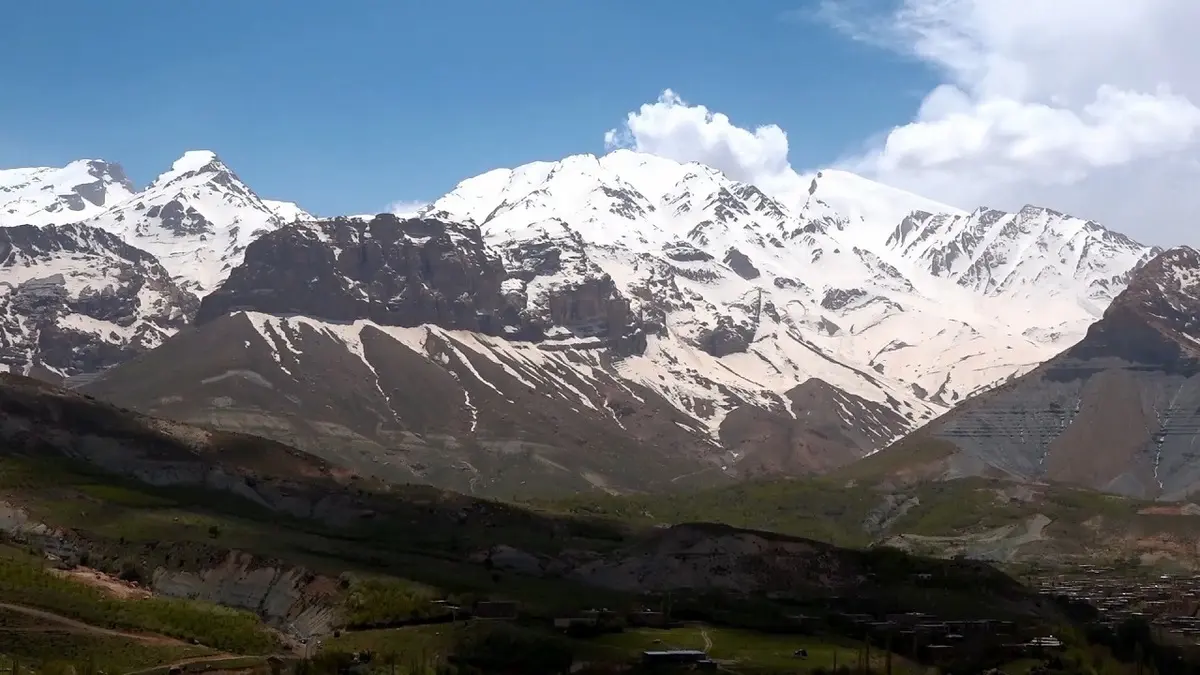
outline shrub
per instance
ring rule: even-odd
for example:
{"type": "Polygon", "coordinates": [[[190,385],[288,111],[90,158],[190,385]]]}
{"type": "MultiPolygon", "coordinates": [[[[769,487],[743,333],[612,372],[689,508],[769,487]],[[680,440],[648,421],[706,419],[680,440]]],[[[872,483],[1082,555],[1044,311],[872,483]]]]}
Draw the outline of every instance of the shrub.
{"type": "Polygon", "coordinates": [[[433,602],[437,596],[433,589],[419,584],[393,579],[368,578],[348,581],[350,590],[345,600],[344,611],[348,625],[359,628],[400,625],[415,620],[449,614],[449,610],[433,602]]]}
{"type": "Polygon", "coordinates": [[[140,567],[134,560],[124,560],[121,564],[118,576],[120,580],[133,583],[140,583],[144,580],[144,576],[140,567]]]}

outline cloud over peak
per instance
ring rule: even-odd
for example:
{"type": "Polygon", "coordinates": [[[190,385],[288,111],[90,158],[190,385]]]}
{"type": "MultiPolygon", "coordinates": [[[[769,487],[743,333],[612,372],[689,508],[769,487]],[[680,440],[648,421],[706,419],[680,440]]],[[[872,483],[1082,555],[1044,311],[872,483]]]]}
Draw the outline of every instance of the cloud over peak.
{"type": "MultiPolygon", "coordinates": [[[[1154,244],[1197,241],[1192,222],[1200,202],[1200,106],[1200,44],[1190,34],[1200,23],[1200,2],[1182,0],[824,0],[818,17],[843,34],[916,60],[940,74],[942,82],[925,95],[920,106],[866,150],[841,159],[835,165],[879,181],[968,209],[984,204],[1008,209],[1034,202],[1100,221],[1154,244]]],[[[723,114],[687,102],[668,89],[658,99],[629,114],[621,128],[606,133],[606,145],[628,147],[682,161],[698,161],[777,193],[792,193],[804,179],[789,165],[787,133],[775,124],[741,129],[723,114]]]]}
{"type": "Polygon", "coordinates": [[[655,102],[641,105],[639,109],[628,114],[622,127],[605,132],[606,149],[627,148],[684,162],[695,161],[720,170],[734,180],[754,183],[765,189],[788,190],[797,177],[788,160],[788,139],[783,129],[773,124],[760,126],[752,130],[738,127],[723,113],[712,111],[702,105],[691,105],[670,89],[665,89],[655,102]]]}

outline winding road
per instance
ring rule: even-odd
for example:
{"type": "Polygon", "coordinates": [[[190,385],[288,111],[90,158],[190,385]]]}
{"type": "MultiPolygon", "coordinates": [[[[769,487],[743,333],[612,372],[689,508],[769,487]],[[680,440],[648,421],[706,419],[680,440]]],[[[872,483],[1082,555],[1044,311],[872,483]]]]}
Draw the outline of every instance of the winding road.
{"type": "MultiPolygon", "coordinates": [[[[50,622],[58,626],[39,626],[0,628],[0,631],[19,633],[46,633],[51,632],[100,635],[133,640],[149,645],[166,646],[194,647],[198,646],[178,639],[157,634],[136,633],[105,628],[86,623],[45,610],[8,603],[0,603],[0,611],[10,611],[50,622]]],[[[250,657],[222,652],[215,652],[207,654],[190,657],[169,663],[157,665],[137,672],[141,673],[200,663],[216,665],[231,661],[243,661],[250,657]]]]}
{"type": "MultiPolygon", "coordinates": [[[[105,628],[89,624],[47,611],[9,603],[0,603],[0,610],[6,610],[60,624],[69,632],[103,635],[135,640],[149,644],[166,645],[189,646],[188,642],[160,635],[128,632],[105,628]]],[[[9,631],[30,632],[47,632],[53,629],[49,627],[36,627],[21,629],[4,629],[9,631]]]]}

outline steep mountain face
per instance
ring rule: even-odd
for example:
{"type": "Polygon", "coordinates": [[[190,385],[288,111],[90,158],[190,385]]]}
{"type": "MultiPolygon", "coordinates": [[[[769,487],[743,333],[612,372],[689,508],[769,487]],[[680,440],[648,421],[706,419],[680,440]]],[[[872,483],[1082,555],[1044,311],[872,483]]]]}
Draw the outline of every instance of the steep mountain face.
{"type": "Polygon", "coordinates": [[[90,225],[112,232],[127,242],[154,254],[180,283],[182,287],[201,296],[212,291],[241,260],[246,247],[257,237],[295,220],[306,220],[311,218],[292,203],[263,201],[236,176],[214,153],[207,151],[188,151],[144,190],[86,221],[90,225]]]}
{"type": "Polygon", "coordinates": [[[195,296],[181,289],[152,255],[128,245],[105,231],[79,224],[67,225],[0,227],[0,370],[56,380],[109,367],[155,347],[187,323],[199,305],[195,296]]]}
{"type": "Polygon", "coordinates": [[[915,476],[951,476],[985,473],[1030,480],[1062,481],[1132,496],[1177,499],[1194,493],[1200,485],[1200,455],[1195,447],[1200,428],[1200,267],[1200,253],[1189,247],[1165,251],[1135,272],[1129,284],[1078,343],[1025,376],[964,404],[914,436],[881,453],[878,461],[892,472],[915,476]]]}
{"type": "Polygon", "coordinates": [[[63,224],[81,221],[94,216],[131,196],[136,190],[120,166],[99,160],[80,160],[59,168],[46,167],[11,169],[0,169],[0,226],[27,224],[63,224]]]}
{"type": "MultiPolygon", "coordinates": [[[[994,288],[966,283],[931,267],[927,259],[955,242],[927,235],[920,248],[903,246],[897,239],[927,219],[920,210],[937,207],[932,202],[837,171],[819,173],[798,203],[787,205],[752,186],[733,182],[711,168],[620,150],[601,158],[583,156],[495,171],[467,180],[424,212],[480,224],[487,241],[501,251],[514,277],[508,289],[531,312],[544,310],[548,290],[608,277],[646,320],[649,332],[701,349],[741,375],[780,393],[813,377],[872,402],[899,401],[893,409],[914,424],[939,413],[968,396],[1028,370],[1078,339],[1107,302],[1098,289],[1105,279],[1111,291],[1119,291],[1126,275],[1150,250],[1090,223],[1087,233],[1058,246],[1052,259],[1041,252],[1054,237],[1013,215],[1004,218],[1022,224],[988,233],[987,246],[1014,250],[1005,260],[1028,275],[1027,283],[994,288]],[[1064,283],[1039,286],[1050,276],[1064,283]]],[[[961,231],[969,216],[943,206],[938,217],[954,222],[947,234],[961,231]]],[[[984,255],[977,269],[1000,259],[984,255]]]]}
{"type": "Polygon", "coordinates": [[[505,494],[603,489],[626,491],[722,481],[745,472],[819,470],[844,463],[901,434],[909,422],[899,401],[872,402],[813,379],[778,393],[740,375],[697,346],[680,343],[637,313],[607,275],[544,290],[531,305],[526,291],[536,255],[524,256],[529,265],[509,272],[476,227],[432,218],[403,220],[385,214],[368,221],[352,219],[293,224],[259,238],[247,250],[244,261],[218,290],[204,297],[197,319],[200,329],[182,334],[148,355],[107,372],[82,388],[88,393],[154,414],[264,435],[291,443],[358,471],[390,480],[422,480],[482,493],[505,494]]]}
{"type": "Polygon", "coordinates": [[[361,474],[396,482],[427,482],[472,493],[498,496],[559,494],[592,490],[623,491],[679,487],[725,481],[720,469],[723,453],[695,422],[649,388],[623,378],[604,350],[545,349],[543,345],[430,326],[398,327],[362,320],[342,322],[248,312],[221,316],[192,331],[183,332],[153,352],[106,372],[81,391],[156,415],[260,435],[287,442],[361,474]]]}
{"type": "MultiPolygon", "coordinates": [[[[1131,272],[1161,251],[1156,248],[1149,248],[1093,222],[1071,217],[1045,208],[1026,206],[1017,213],[1007,213],[982,207],[969,215],[937,214],[921,211],[912,213],[900,223],[886,241],[888,246],[924,266],[931,275],[947,279],[987,297],[1008,296],[1032,303],[1044,298],[1064,295],[1079,300],[1087,314],[1074,320],[1097,318],[1128,282],[1131,272]]],[[[1058,330],[1076,331],[1080,328],[1064,326],[1058,330]]]]}

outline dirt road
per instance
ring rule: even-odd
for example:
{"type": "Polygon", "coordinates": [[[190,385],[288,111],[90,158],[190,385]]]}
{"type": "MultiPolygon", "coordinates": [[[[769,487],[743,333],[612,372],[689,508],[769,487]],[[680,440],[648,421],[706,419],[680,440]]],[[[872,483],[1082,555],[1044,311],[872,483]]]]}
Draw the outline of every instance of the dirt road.
{"type": "MultiPolygon", "coordinates": [[[[128,632],[100,627],[89,624],[44,610],[7,603],[0,603],[0,610],[7,610],[59,624],[70,632],[112,636],[135,640],[146,644],[188,646],[184,641],[160,635],[128,632]]],[[[42,632],[46,629],[29,630],[25,628],[25,632],[42,632]]]]}

